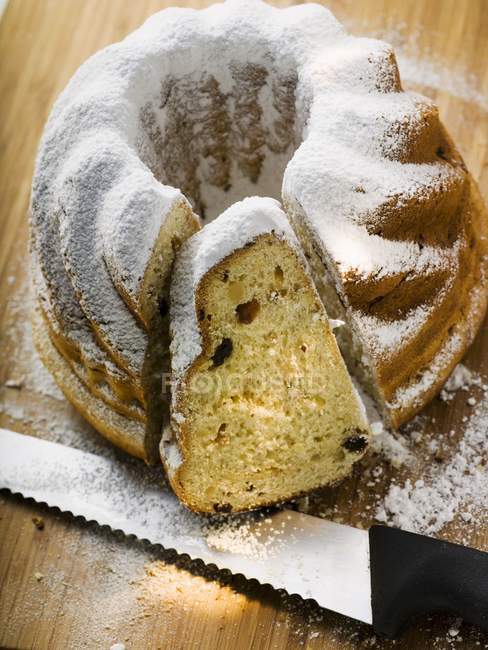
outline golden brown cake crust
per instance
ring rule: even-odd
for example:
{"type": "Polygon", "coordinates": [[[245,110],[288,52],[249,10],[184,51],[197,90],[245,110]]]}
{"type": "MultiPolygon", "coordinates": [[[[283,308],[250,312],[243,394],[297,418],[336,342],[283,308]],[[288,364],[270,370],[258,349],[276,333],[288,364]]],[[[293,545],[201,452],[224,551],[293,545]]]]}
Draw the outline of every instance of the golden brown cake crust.
{"type": "MultiPolygon", "coordinates": [[[[423,160],[433,163],[441,159],[442,166],[452,169],[453,177],[426,199],[416,194],[408,201],[392,207],[391,212],[378,220],[376,214],[372,234],[387,235],[392,244],[405,247],[405,263],[389,268],[387,259],[375,273],[367,274],[343,260],[338,262],[315,231],[303,208],[291,200],[285,201],[285,206],[311,266],[315,282],[331,316],[346,321],[346,327],[337,333],[341,348],[351,370],[371,392],[388,423],[396,428],[418,413],[439,391],[472,342],[485,316],[487,307],[488,215],[476,184],[443,126],[438,122],[433,137],[425,141],[423,160]],[[419,260],[419,267],[407,260],[408,246],[414,246],[419,260]],[[420,265],[423,252],[429,250],[425,266],[420,265]]],[[[371,241],[371,258],[377,255],[371,241]]],[[[437,110],[431,115],[438,121],[437,110]]]]}
{"type": "Polygon", "coordinates": [[[39,355],[44,364],[49,370],[68,401],[82,414],[84,418],[104,436],[113,443],[128,453],[149,462],[153,462],[155,458],[149,456],[144,442],[145,432],[143,424],[120,415],[91,393],[72,371],[68,364],[58,351],[49,336],[46,325],[37,307],[32,313],[33,336],[35,345],[39,355]]]}

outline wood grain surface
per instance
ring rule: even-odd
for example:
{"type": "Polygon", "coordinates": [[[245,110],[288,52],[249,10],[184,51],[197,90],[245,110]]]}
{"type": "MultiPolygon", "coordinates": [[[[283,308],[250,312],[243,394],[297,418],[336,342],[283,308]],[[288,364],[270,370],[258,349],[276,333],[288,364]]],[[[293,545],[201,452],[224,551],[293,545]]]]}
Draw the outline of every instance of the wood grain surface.
{"type": "MultiPolygon", "coordinates": [[[[143,545],[48,510],[2,492],[0,502],[0,647],[14,648],[108,648],[117,641],[129,648],[275,649],[420,648],[488,648],[488,640],[467,625],[442,616],[419,619],[395,644],[377,639],[370,628],[265,587],[203,569],[143,545]]],[[[92,52],[122,37],[141,24],[147,16],[171,3],[152,0],[10,0],[0,24],[0,426],[65,442],[85,437],[92,445],[109,448],[58,395],[33,353],[28,321],[27,236],[26,217],[33,164],[38,140],[54,99],[77,68],[92,52]],[[5,385],[9,379],[20,384],[17,388],[5,385]]],[[[488,194],[488,65],[488,1],[482,0],[332,0],[325,3],[355,34],[393,35],[409,58],[409,75],[416,60],[419,67],[416,87],[438,101],[441,114],[487,200],[488,194]]],[[[448,405],[436,399],[414,425],[423,433],[415,450],[418,461],[414,469],[393,467],[380,458],[370,459],[338,488],[325,490],[312,501],[311,511],[360,526],[371,525],[375,506],[392,481],[420,478],[436,461],[441,466],[463,433],[463,420],[470,412],[465,393],[459,392],[448,405]],[[372,465],[382,471],[381,480],[371,481],[372,465]],[[432,439],[437,441],[436,457],[430,452],[432,439]]],[[[457,518],[438,532],[440,536],[488,550],[486,516],[470,526],[457,518]]],[[[487,373],[488,337],[486,324],[465,360],[469,368],[487,373]]],[[[196,0],[179,5],[204,7],[207,3],[196,0]]]]}

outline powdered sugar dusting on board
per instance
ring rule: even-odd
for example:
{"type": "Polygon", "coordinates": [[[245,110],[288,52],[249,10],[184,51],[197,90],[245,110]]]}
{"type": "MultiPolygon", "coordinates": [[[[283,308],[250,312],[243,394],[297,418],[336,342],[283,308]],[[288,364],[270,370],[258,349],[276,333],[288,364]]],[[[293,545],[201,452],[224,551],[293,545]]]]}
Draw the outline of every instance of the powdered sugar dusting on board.
{"type": "Polygon", "coordinates": [[[477,89],[475,79],[462,73],[454,71],[440,62],[422,58],[418,59],[405,53],[401,49],[397,57],[403,80],[409,85],[421,86],[427,89],[429,88],[449,93],[458,98],[476,105],[484,112],[488,112],[488,97],[477,89]]]}
{"type": "Polygon", "coordinates": [[[487,522],[488,484],[487,466],[488,452],[488,398],[486,394],[470,418],[458,447],[451,459],[443,466],[430,468],[424,477],[413,482],[408,478],[403,486],[393,484],[376,514],[378,519],[409,531],[432,535],[437,533],[457,516],[468,523],[475,516],[480,526],[487,522]]]}
{"type": "Polygon", "coordinates": [[[400,434],[392,432],[384,428],[382,431],[372,437],[371,446],[372,451],[387,459],[390,464],[397,468],[407,465],[412,465],[415,461],[415,457],[404,436],[400,434]]]}
{"type": "Polygon", "coordinates": [[[460,389],[466,389],[477,380],[473,372],[467,368],[464,364],[460,363],[454,369],[444,387],[444,391],[448,393],[453,393],[460,389]]]}

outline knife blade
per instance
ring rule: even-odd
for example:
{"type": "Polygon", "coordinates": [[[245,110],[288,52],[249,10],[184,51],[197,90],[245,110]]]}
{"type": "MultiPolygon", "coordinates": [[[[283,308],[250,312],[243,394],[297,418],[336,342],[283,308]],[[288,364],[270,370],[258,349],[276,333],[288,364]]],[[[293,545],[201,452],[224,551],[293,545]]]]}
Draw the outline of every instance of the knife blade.
{"type": "Polygon", "coordinates": [[[380,633],[393,637],[412,614],[440,608],[454,611],[468,620],[488,629],[488,555],[479,551],[381,526],[374,526],[369,532],[286,509],[210,518],[194,514],[185,509],[166,485],[161,473],[160,480],[148,481],[146,467],[121,462],[45,440],[0,429],[0,487],[47,505],[136,537],[231,571],[315,601],[321,606],[370,624],[380,633]]]}

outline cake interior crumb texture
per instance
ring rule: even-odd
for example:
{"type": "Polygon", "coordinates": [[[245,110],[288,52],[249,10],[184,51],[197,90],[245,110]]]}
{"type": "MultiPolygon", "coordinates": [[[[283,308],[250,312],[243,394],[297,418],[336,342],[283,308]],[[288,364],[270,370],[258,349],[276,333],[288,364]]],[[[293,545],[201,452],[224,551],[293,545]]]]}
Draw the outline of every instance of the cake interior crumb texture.
{"type": "MultiPolygon", "coordinates": [[[[362,410],[329,325],[326,313],[299,254],[288,242],[271,233],[261,235],[212,267],[199,282],[194,303],[202,339],[202,352],[175,386],[173,423],[182,457],[175,469],[168,459],[169,478],[178,495],[193,509],[200,511],[238,511],[286,499],[336,481],[349,474],[353,463],[362,456],[368,446],[369,432],[362,410]]],[[[236,207],[243,205],[241,219],[252,218],[244,213],[247,200],[228,210],[235,217],[236,207]]],[[[225,213],[212,224],[212,230],[228,217],[225,213]]],[[[205,247],[205,234],[203,230],[197,237],[205,247]]]]}

